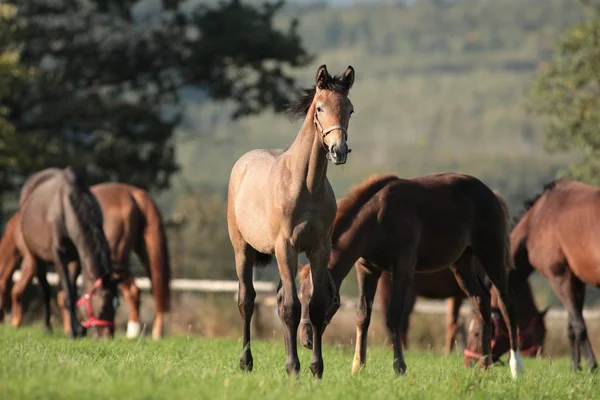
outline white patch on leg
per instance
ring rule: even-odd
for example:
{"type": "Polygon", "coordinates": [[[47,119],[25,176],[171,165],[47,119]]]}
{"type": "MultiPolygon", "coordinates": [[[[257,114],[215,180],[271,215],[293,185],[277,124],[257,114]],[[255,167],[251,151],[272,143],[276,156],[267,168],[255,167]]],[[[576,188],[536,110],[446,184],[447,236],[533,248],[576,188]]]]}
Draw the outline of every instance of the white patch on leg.
{"type": "Polygon", "coordinates": [[[129,321],[128,320],[126,337],[129,339],[134,339],[138,337],[139,337],[141,330],[141,326],[139,322],[135,321],[129,321]]]}
{"type": "Polygon", "coordinates": [[[509,363],[511,371],[513,378],[516,378],[523,373],[524,369],[520,354],[518,350],[516,352],[512,350],[510,350],[510,358],[509,363]]]}

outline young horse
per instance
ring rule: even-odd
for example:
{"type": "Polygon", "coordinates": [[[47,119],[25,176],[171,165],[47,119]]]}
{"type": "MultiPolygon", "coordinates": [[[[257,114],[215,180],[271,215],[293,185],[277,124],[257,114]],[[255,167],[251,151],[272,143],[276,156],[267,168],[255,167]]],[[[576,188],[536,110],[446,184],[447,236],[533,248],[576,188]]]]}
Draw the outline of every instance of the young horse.
{"type": "MultiPolygon", "coordinates": [[[[428,273],[419,273],[415,274],[413,283],[408,292],[400,325],[400,340],[404,349],[407,349],[407,338],[410,321],[410,316],[413,310],[417,296],[424,297],[431,299],[447,299],[446,330],[444,352],[447,356],[452,352],[458,331],[458,321],[460,308],[463,301],[467,296],[457,282],[451,269],[450,268],[428,273]]],[[[379,298],[382,309],[382,315],[386,315],[393,294],[392,289],[392,276],[390,272],[384,271],[379,278],[378,287],[379,298]]],[[[390,342],[393,343],[393,337],[391,331],[387,330],[390,337],[390,342]]],[[[358,269],[357,274],[365,273],[363,269],[358,269]]],[[[359,276],[359,281],[363,279],[359,276]]]]}
{"type": "Polygon", "coordinates": [[[543,192],[530,201],[526,202],[526,212],[515,227],[511,235],[511,251],[517,268],[511,275],[511,285],[516,286],[525,281],[534,269],[546,278],[568,312],[568,335],[571,347],[572,369],[576,370],[580,369],[580,350],[582,350],[590,370],[596,370],[597,364],[595,356],[588,338],[586,325],[582,315],[585,293],[585,284],[600,287],[600,253],[597,249],[596,241],[600,234],[600,188],[576,181],[566,180],[557,180],[545,186],[543,192]]]}
{"type": "MultiPolygon", "coordinates": [[[[356,349],[352,371],[356,372],[365,364],[367,335],[377,283],[382,270],[392,272],[393,293],[387,315],[387,326],[393,333],[394,360],[393,366],[396,373],[403,374],[406,368],[400,341],[400,327],[406,295],[412,283],[415,272],[426,272],[451,267],[459,284],[472,300],[476,311],[483,324],[481,339],[486,356],[483,360],[483,367],[489,366],[490,326],[490,303],[489,293],[475,271],[474,264],[477,260],[501,295],[503,315],[510,327],[511,357],[510,364],[513,377],[519,375],[523,368],[516,342],[516,312],[513,299],[508,287],[507,270],[513,267],[509,253],[506,204],[477,178],[460,174],[442,173],[410,179],[400,179],[393,175],[374,176],[351,191],[340,203],[333,235],[333,247],[328,265],[336,292],[354,264],[360,272],[356,349]]],[[[307,266],[301,273],[301,295],[303,318],[307,311],[305,305],[311,299],[312,281],[306,277],[312,272],[307,266]]],[[[310,333],[310,325],[302,323],[300,339],[307,348],[312,345],[307,339],[310,333]]],[[[330,307],[325,317],[328,322],[339,307],[330,307]]]]}
{"type": "Polygon", "coordinates": [[[305,116],[304,122],[295,140],[287,150],[253,150],[241,156],[232,168],[228,191],[228,229],[235,256],[239,287],[238,307],[243,321],[243,352],[240,362],[241,370],[253,370],[253,360],[250,348],[250,323],[254,307],[255,292],[252,280],[253,265],[266,265],[274,253],[277,261],[281,280],[277,294],[278,312],[283,325],[286,353],[286,369],[288,374],[300,371],[296,340],[300,316],[300,305],[295,284],[299,253],[305,252],[313,265],[312,276],[315,286],[309,312],[315,335],[311,370],[314,376],[322,378],[323,366],[321,339],[324,323],[325,310],[335,303],[335,293],[328,292],[330,277],[326,267],[331,249],[331,230],[336,211],[335,197],[327,176],[327,159],[337,165],[345,163],[349,151],[346,143],[348,124],[354,109],[347,95],[354,82],[354,69],[349,65],[342,77],[330,75],[323,64],[317,71],[315,86],[304,91],[303,97],[289,108],[290,115],[305,116]]]}
{"type": "MultiPolygon", "coordinates": [[[[21,192],[20,201],[20,222],[15,229],[15,239],[18,251],[22,254],[23,258],[21,269],[37,271],[37,276],[44,295],[46,325],[48,326],[50,314],[49,305],[49,287],[46,276],[44,263],[54,263],[66,295],[66,303],[70,313],[70,337],[76,337],[78,333],[75,323],[76,319],[76,306],[80,306],[85,321],[81,324],[85,328],[94,327],[93,334],[97,336],[110,337],[114,336],[114,324],[116,288],[112,279],[109,247],[102,229],[102,215],[99,205],[89,189],[70,168],[63,170],[52,168],[36,173],[27,180],[21,192]],[[83,282],[86,295],[76,303],[76,275],[69,272],[68,264],[80,259],[83,269],[83,282]]],[[[15,287],[20,286],[20,281],[15,287]]]]}
{"type": "MultiPolygon", "coordinates": [[[[537,308],[529,282],[525,280],[517,285],[513,285],[514,279],[512,279],[516,269],[509,274],[509,281],[516,298],[519,309],[517,324],[518,328],[518,340],[521,354],[530,357],[538,357],[542,354],[546,333],[544,319],[549,307],[540,312],[537,308]]],[[[509,351],[508,330],[500,315],[498,304],[498,296],[496,291],[492,289],[491,296],[492,318],[492,342],[491,347],[492,361],[497,362],[503,354],[509,351]]],[[[480,329],[478,320],[474,318],[470,322],[467,334],[467,341],[464,351],[464,365],[471,365],[473,361],[481,358],[478,332],[480,329]]]]}
{"type": "MultiPolygon", "coordinates": [[[[100,206],[103,217],[103,230],[108,240],[113,264],[113,273],[120,282],[119,286],[124,297],[128,303],[129,314],[126,337],[135,339],[140,333],[139,311],[140,305],[140,292],[135,283],[130,269],[129,256],[132,251],[137,254],[152,284],[152,291],[155,301],[156,315],[151,336],[156,340],[162,336],[163,314],[169,310],[170,290],[170,267],[166,236],[160,211],[148,193],[136,187],[119,183],[103,183],[90,187],[100,206]]],[[[0,311],[7,302],[2,300],[2,295],[17,266],[16,262],[19,255],[12,239],[5,236],[0,244],[0,257],[6,254],[6,263],[0,258],[0,311]]],[[[18,291],[13,291],[13,326],[20,326],[22,313],[19,300],[25,287],[33,278],[35,270],[22,271],[21,283],[18,287],[18,291]]],[[[64,292],[58,293],[59,303],[63,309],[63,320],[65,332],[69,332],[69,312],[64,306],[64,292]]],[[[7,234],[19,217],[18,212],[11,218],[7,227],[7,234]]],[[[76,264],[69,268],[79,268],[76,264]]]]}

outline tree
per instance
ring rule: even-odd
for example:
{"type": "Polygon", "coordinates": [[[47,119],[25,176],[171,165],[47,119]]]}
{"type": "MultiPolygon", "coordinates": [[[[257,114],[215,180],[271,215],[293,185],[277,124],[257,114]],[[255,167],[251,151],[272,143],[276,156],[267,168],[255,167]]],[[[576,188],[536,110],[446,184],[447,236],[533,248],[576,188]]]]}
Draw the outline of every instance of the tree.
{"type": "Polygon", "coordinates": [[[186,86],[198,87],[210,98],[232,102],[235,106],[233,117],[238,118],[270,108],[281,112],[294,83],[288,69],[307,64],[311,59],[302,46],[293,20],[287,31],[279,31],[272,23],[283,2],[249,5],[237,0],[230,0],[210,5],[200,3],[165,0],[160,3],[130,0],[30,0],[19,6],[17,21],[23,30],[18,42],[22,49],[21,58],[25,65],[39,67],[39,75],[20,90],[13,90],[6,102],[12,110],[9,119],[19,133],[19,141],[6,150],[16,161],[11,170],[11,175],[22,178],[43,167],[71,165],[86,172],[89,183],[110,180],[124,181],[149,189],[168,188],[170,177],[177,169],[174,157],[173,132],[180,118],[179,90],[186,86]]]}
{"type": "Polygon", "coordinates": [[[527,107],[529,111],[546,117],[547,148],[552,152],[576,150],[582,154],[581,161],[562,174],[594,184],[600,184],[600,8],[595,6],[590,19],[567,30],[559,40],[555,56],[552,62],[543,65],[535,77],[529,92],[527,107]]]}

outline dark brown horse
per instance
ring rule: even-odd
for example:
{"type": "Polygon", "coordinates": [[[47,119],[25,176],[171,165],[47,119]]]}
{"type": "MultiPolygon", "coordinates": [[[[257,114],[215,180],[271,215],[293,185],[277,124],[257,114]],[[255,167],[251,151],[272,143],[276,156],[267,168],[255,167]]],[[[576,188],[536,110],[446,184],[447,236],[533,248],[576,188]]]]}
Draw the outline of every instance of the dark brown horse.
{"type": "MultiPolygon", "coordinates": [[[[521,354],[530,357],[537,357],[542,355],[546,332],[544,319],[549,307],[540,312],[537,308],[529,281],[525,281],[516,286],[511,284],[511,288],[514,291],[519,310],[517,323],[518,327],[518,338],[521,354]]],[[[492,336],[491,349],[493,362],[500,361],[500,357],[509,351],[508,330],[501,317],[498,305],[498,296],[496,291],[492,289],[491,294],[492,320],[492,336]]],[[[469,325],[467,333],[467,341],[464,351],[464,361],[467,366],[482,356],[479,352],[479,339],[477,333],[480,329],[478,320],[473,318],[469,325]]],[[[513,270],[509,275],[509,281],[513,283],[512,274],[517,271],[513,270]]]]}
{"type": "Polygon", "coordinates": [[[82,326],[87,329],[91,328],[94,336],[110,337],[114,336],[114,324],[116,292],[116,284],[112,277],[112,268],[108,243],[102,229],[102,213],[98,203],[88,187],[70,168],[64,169],[50,168],[36,173],[26,181],[21,192],[19,205],[20,215],[14,234],[17,249],[23,258],[21,271],[35,271],[43,293],[45,308],[45,324],[49,326],[50,311],[49,306],[50,293],[46,275],[46,263],[53,263],[60,277],[61,283],[66,295],[66,305],[70,314],[69,337],[78,337],[76,307],[79,306],[83,319],[82,326]],[[79,271],[69,271],[68,264],[75,261],[80,261],[83,280],[83,287],[86,295],[77,301],[76,279],[79,271]]]}
{"type": "Polygon", "coordinates": [[[600,188],[576,181],[566,180],[558,180],[546,185],[542,193],[526,203],[526,211],[511,233],[511,252],[517,269],[511,273],[511,286],[517,288],[525,282],[534,269],[545,277],[563,304],[568,314],[568,335],[570,343],[573,370],[580,369],[580,351],[582,351],[590,370],[597,369],[597,362],[588,337],[583,311],[586,284],[600,287],[600,254],[597,243],[600,233],[600,188]]]}
{"type": "MultiPolygon", "coordinates": [[[[355,373],[365,364],[367,335],[376,288],[381,272],[389,270],[392,274],[393,293],[387,315],[387,326],[393,333],[394,359],[393,366],[396,373],[404,373],[406,369],[400,338],[400,324],[404,310],[405,299],[416,272],[430,272],[450,267],[460,285],[472,300],[476,311],[483,322],[481,341],[487,355],[482,361],[485,368],[490,362],[490,300],[489,293],[475,270],[475,262],[479,263],[501,295],[503,315],[510,329],[511,355],[511,372],[514,378],[523,370],[516,339],[516,313],[513,296],[508,287],[507,270],[512,268],[512,260],[509,256],[508,212],[503,201],[478,179],[462,174],[442,173],[410,179],[400,179],[393,175],[374,176],[356,187],[340,202],[333,233],[333,247],[328,267],[333,279],[333,285],[329,290],[337,294],[342,282],[354,264],[358,272],[359,300],[357,315],[357,329],[356,350],[352,369],[355,373]]],[[[306,306],[311,297],[312,280],[308,278],[311,268],[305,267],[301,274],[301,299],[304,322],[308,310],[306,306]]],[[[300,338],[304,346],[310,347],[311,324],[302,323],[300,338]]],[[[329,307],[325,316],[327,322],[331,319],[339,307],[329,307]]]]}
{"type": "MultiPolygon", "coordinates": [[[[119,286],[124,297],[128,303],[129,314],[127,330],[127,338],[137,338],[140,333],[139,311],[140,307],[140,292],[135,284],[129,262],[131,251],[138,256],[152,284],[152,291],[155,302],[156,316],[151,336],[156,340],[162,337],[163,314],[169,310],[170,290],[170,267],[166,236],[160,211],[148,193],[134,186],[118,183],[102,183],[91,187],[91,191],[96,198],[101,208],[103,217],[103,229],[110,247],[114,274],[120,282],[119,286]]],[[[0,310],[5,307],[7,294],[5,289],[17,266],[16,261],[20,257],[11,237],[6,235],[0,243],[0,310]]],[[[12,295],[13,299],[12,326],[20,326],[22,319],[22,311],[19,300],[25,288],[36,272],[32,270],[22,271],[22,276],[12,295]]],[[[63,307],[63,322],[67,333],[69,325],[69,314],[67,309],[63,307]]],[[[7,235],[19,217],[18,211],[7,223],[7,235]]],[[[62,290],[59,294],[59,305],[64,305],[62,290]]],[[[69,268],[79,268],[76,264],[69,268]]]]}
{"type": "Polygon", "coordinates": [[[331,232],[336,210],[335,196],[327,177],[327,161],[344,165],[349,150],[346,143],[348,124],[354,109],[347,95],[354,82],[354,70],[350,65],[342,76],[330,76],[324,64],[317,69],[316,86],[304,91],[302,98],[290,107],[290,114],[305,119],[291,147],[285,150],[253,150],[241,156],[232,168],[228,191],[228,229],[235,256],[239,285],[239,309],[243,322],[243,353],[239,364],[243,370],[252,370],[253,362],[250,346],[250,323],[254,307],[255,292],[252,281],[253,266],[267,263],[274,253],[277,261],[281,280],[277,295],[278,311],[283,325],[286,353],[286,369],[288,373],[299,373],[300,367],[297,351],[297,330],[300,320],[300,305],[295,284],[298,262],[298,254],[304,252],[313,264],[312,277],[316,285],[310,304],[310,320],[315,329],[313,355],[311,370],[314,376],[321,377],[323,372],[321,342],[325,311],[333,301],[325,295],[330,283],[327,266],[331,248],[331,232]]]}

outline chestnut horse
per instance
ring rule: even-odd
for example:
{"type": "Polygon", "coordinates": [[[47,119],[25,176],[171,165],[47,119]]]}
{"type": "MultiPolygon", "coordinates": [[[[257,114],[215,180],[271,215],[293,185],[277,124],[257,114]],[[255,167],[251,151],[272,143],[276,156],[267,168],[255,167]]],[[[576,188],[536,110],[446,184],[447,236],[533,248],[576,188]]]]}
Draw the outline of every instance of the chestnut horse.
{"type": "MultiPolygon", "coordinates": [[[[433,272],[450,266],[459,284],[472,301],[476,312],[483,323],[481,341],[486,355],[481,366],[486,367],[490,364],[490,301],[489,292],[475,270],[476,263],[481,265],[485,273],[500,293],[503,315],[510,329],[511,358],[510,363],[513,377],[519,375],[523,368],[516,340],[516,312],[513,295],[509,290],[507,273],[512,267],[512,260],[509,256],[508,213],[505,203],[477,178],[462,174],[441,173],[410,179],[401,179],[394,175],[381,175],[372,177],[353,189],[339,204],[332,239],[333,248],[328,266],[336,293],[354,264],[358,272],[359,302],[357,313],[357,327],[356,350],[352,369],[354,374],[365,364],[367,335],[377,284],[382,271],[391,271],[393,292],[387,315],[387,326],[393,334],[394,359],[393,366],[396,373],[403,374],[406,370],[400,338],[400,328],[406,296],[412,284],[415,272],[433,272]]],[[[300,289],[303,315],[300,338],[305,347],[313,346],[308,339],[312,326],[304,322],[307,311],[306,304],[311,299],[312,279],[307,279],[312,268],[308,266],[302,269],[300,289]]],[[[325,318],[328,322],[340,307],[329,307],[325,318]]]]}
{"type": "MultiPolygon", "coordinates": [[[[515,294],[519,310],[517,323],[518,327],[518,338],[521,354],[530,357],[537,357],[542,355],[547,330],[546,329],[544,319],[549,307],[540,312],[536,305],[530,284],[527,280],[514,286],[512,277],[516,270],[512,270],[508,277],[512,289],[515,294]]],[[[492,336],[491,349],[493,362],[499,361],[501,356],[509,351],[508,330],[500,315],[497,292],[492,289],[491,296],[492,318],[492,336]]],[[[473,361],[479,359],[482,355],[478,353],[479,345],[478,333],[479,323],[474,317],[470,322],[467,332],[467,341],[464,351],[464,365],[471,365],[473,361]]]]}
{"type": "Polygon", "coordinates": [[[517,268],[511,274],[511,285],[518,288],[535,269],[547,279],[568,313],[568,334],[571,350],[571,368],[577,371],[580,367],[580,351],[582,351],[590,371],[597,369],[597,362],[588,337],[583,311],[586,284],[600,287],[600,255],[596,242],[600,234],[600,188],[577,181],[562,179],[545,185],[542,193],[526,203],[526,211],[511,233],[511,251],[517,268]]]}
{"type": "Polygon", "coordinates": [[[310,368],[315,377],[321,378],[324,371],[321,344],[325,312],[336,301],[326,295],[330,282],[327,265],[331,249],[331,230],[336,211],[336,198],[327,177],[327,160],[337,165],[345,163],[349,150],[346,142],[348,125],[354,109],[347,95],[354,82],[354,69],[349,65],[342,76],[331,76],[324,64],[318,68],[315,87],[304,90],[301,98],[288,109],[290,115],[305,118],[296,139],[287,150],[253,150],[241,156],[232,168],[228,191],[228,206],[227,215],[229,235],[234,250],[239,286],[238,306],[243,322],[243,351],[240,363],[242,370],[253,370],[253,360],[250,347],[250,323],[254,307],[253,267],[266,264],[274,253],[279,268],[280,282],[277,295],[278,311],[283,326],[286,354],[286,372],[299,373],[300,367],[297,351],[297,330],[300,320],[300,306],[295,283],[299,253],[304,252],[313,264],[312,277],[316,284],[310,305],[310,320],[315,329],[313,355],[310,368]]]}
{"type": "MultiPolygon", "coordinates": [[[[112,337],[114,333],[115,302],[117,295],[115,282],[112,277],[112,268],[108,243],[102,229],[102,212],[96,199],[82,180],[69,168],[64,169],[50,168],[36,173],[26,181],[21,192],[19,204],[19,217],[14,234],[17,249],[23,258],[21,271],[36,271],[43,295],[45,307],[45,322],[48,327],[50,314],[49,305],[50,293],[45,271],[45,263],[54,263],[66,297],[65,303],[70,315],[69,337],[76,337],[80,333],[75,324],[76,318],[76,306],[81,305],[83,319],[82,326],[86,328],[93,327],[93,336],[112,337]],[[76,275],[69,271],[68,264],[78,260],[82,266],[83,286],[86,295],[76,304],[76,275]]],[[[15,290],[21,285],[17,284],[15,290]]]]}
{"type": "MultiPolygon", "coordinates": [[[[159,209],[146,191],[127,184],[109,182],[92,186],[91,191],[97,199],[103,213],[103,229],[109,244],[114,273],[120,282],[119,287],[128,304],[129,313],[126,337],[135,339],[140,333],[139,311],[140,307],[140,292],[135,283],[130,269],[129,258],[132,251],[138,256],[151,282],[156,312],[152,335],[155,340],[161,338],[164,313],[169,311],[170,295],[170,269],[168,247],[162,217],[159,209]]],[[[8,222],[5,236],[0,243],[0,311],[5,308],[7,294],[6,288],[16,268],[19,255],[14,244],[12,229],[19,217],[19,211],[8,222]]],[[[20,326],[22,319],[22,310],[20,304],[20,298],[25,288],[33,277],[35,270],[22,271],[22,276],[12,295],[13,312],[12,326],[20,326]]],[[[67,332],[69,324],[69,314],[63,306],[63,322],[67,332]]],[[[64,305],[62,290],[59,294],[59,305],[64,305]]],[[[77,268],[77,264],[70,267],[77,268]]],[[[50,329],[48,320],[47,329],[50,329]]]]}

